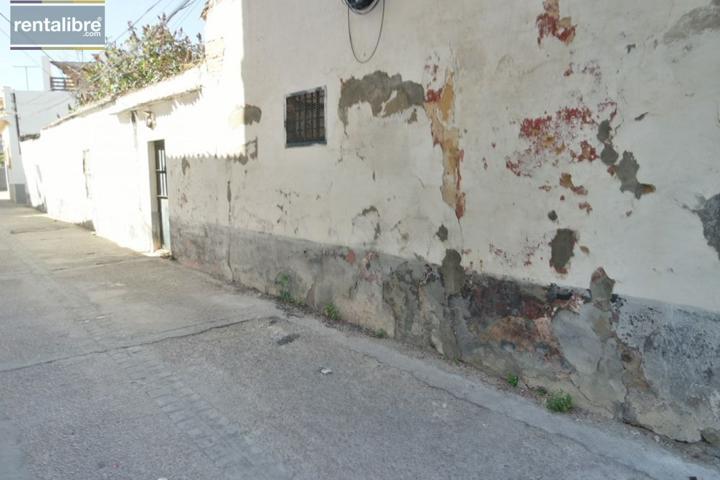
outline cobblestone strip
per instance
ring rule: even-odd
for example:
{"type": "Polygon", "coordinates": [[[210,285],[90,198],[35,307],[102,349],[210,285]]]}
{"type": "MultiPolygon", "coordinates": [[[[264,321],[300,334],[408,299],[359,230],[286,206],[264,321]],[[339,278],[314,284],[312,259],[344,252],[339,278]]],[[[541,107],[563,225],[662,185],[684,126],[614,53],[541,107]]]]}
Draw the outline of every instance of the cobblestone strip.
{"type": "Polygon", "coordinates": [[[274,460],[269,452],[264,451],[244,432],[198,394],[182,382],[177,375],[154,358],[146,349],[138,347],[109,351],[110,357],[124,370],[129,379],[145,392],[148,397],[166,414],[180,432],[184,434],[230,479],[252,479],[263,480],[291,478],[291,474],[285,467],[274,460]]]}

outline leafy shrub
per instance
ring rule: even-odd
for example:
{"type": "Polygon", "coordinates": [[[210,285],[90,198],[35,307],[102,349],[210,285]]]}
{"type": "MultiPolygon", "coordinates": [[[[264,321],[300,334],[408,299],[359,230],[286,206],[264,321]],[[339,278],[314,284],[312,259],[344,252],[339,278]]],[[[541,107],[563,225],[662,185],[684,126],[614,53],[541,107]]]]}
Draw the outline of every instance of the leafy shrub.
{"type": "Polygon", "coordinates": [[[85,65],[81,71],[82,77],[78,98],[80,104],[86,104],[139,89],[183,72],[200,63],[204,57],[204,48],[199,34],[196,43],[183,33],[182,29],[174,31],[169,28],[166,16],[160,16],[157,24],[143,26],[139,33],[133,25],[129,26],[130,36],[120,44],[110,43],[103,52],[94,56],[95,62],[85,65]]]}

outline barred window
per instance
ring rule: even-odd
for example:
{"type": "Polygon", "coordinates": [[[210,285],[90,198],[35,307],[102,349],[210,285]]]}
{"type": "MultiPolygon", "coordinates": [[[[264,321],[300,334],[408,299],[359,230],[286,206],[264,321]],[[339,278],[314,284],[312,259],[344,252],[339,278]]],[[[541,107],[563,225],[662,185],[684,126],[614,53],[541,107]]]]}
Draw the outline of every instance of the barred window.
{"type": "Polygon", "coordinates": [[[325,115],[325,100],[326,92],[324,87],[292,94],[286,97],[286,116],[285,120],[286,138],[286,147],[292,147],[319,144],[326,144],[325,115]]]}

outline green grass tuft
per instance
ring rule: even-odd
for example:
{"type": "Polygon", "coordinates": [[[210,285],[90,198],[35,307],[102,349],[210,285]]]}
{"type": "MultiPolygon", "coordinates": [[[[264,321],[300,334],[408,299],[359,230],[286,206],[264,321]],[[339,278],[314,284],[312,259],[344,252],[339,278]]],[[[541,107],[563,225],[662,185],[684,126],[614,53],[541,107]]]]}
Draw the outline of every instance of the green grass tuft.
{"type": "Polygon", "coordinates": [[[571,411],[573,408],[573,401],[571,395],[562,391],[552,393],[547,399],[546,402],[546,407],[551,411],[561,413],[565,413],[571,411]]]}
{"type": "Polygon", "coordinates": [[[340,321],[340,315],[339,311],[335,305],[331,303],[324,306],[323,312],[325,316],[330,320],[336,322],[340,321]]]}
{"type": "Polygon", "coordinates": [[[294,303],[294,300],[290,291],[290,282],[291,280],[289,274],[281,273],[277,278],[275,282],[278,288],[279,292],[279,299],[284,303],[294,303]]]}

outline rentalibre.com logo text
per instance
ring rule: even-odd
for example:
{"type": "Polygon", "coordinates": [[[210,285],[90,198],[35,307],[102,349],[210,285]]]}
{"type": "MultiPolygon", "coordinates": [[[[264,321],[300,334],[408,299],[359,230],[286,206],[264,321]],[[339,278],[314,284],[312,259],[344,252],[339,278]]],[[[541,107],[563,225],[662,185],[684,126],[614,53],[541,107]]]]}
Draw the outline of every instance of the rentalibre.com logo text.
{"type": "Polygon", "coordinates": [[[10,0],[11,12],[11,50],[103,50],[105,46],[106,29],[105,0],[10,0]]]}
{"type": "Polygon", "coordinates": [[[103,18],[99,17],[95,20],[82,20],[75,17],[63,17],[60,19],[52,19],[46,18],[43,20],[15,20],[13,26],[13,30],[17,32],[30,33],[40,33],[44,32],[57,33],[83,33],[85,37],[98,37],[102,36],[103,22],[103,18]]]}

